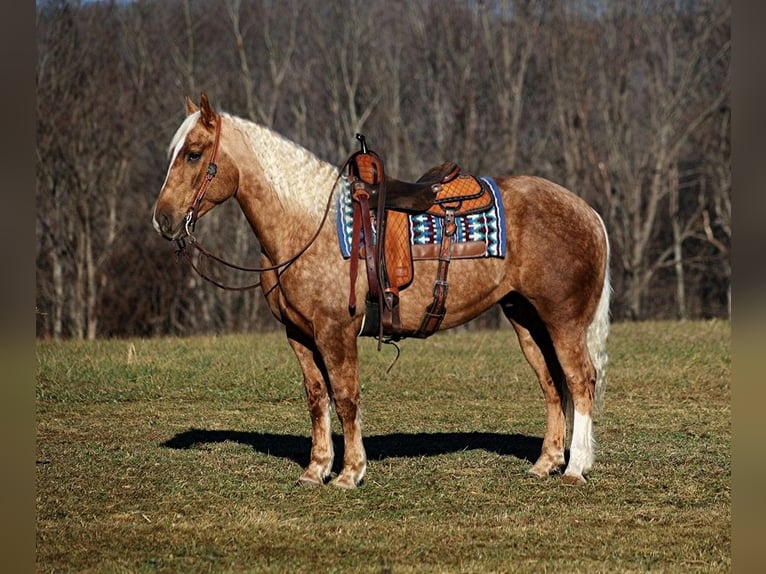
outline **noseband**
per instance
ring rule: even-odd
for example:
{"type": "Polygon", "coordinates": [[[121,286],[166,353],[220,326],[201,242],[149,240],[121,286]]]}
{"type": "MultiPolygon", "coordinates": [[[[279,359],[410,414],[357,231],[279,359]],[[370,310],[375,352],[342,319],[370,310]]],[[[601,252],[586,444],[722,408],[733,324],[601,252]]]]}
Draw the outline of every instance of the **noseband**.
{"type": "Polygon", "coordinates": [[[191,236],[197,221],[201,202],[212,180],[217,173],[217,165],[216,161],[218,152],[220,138],[221,124],[221,116],[217,116],[216,127],[212,155],[208,165],[205,177],[201,185],[194,198],[192,205],[189,209],[185,218],[184,224],[187,235],[191,236]]]}

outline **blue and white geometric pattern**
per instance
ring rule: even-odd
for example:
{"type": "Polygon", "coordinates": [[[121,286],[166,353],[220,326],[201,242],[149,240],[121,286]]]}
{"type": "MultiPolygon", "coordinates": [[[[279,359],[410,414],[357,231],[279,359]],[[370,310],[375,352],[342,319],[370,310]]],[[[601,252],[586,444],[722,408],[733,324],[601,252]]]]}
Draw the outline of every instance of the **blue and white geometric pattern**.
{"type": "MultiPolygon", "coordinates": [[[[487,177],[480,178],[487,184],[493,196],[493,205],[484,212],[455,218],[457,232],[453,241],[457,243],[470,241],[486,243],[484,257],[505,257],[506,246],[504,210],[500,194],[494,179],[487,177]]],[[[345,181],[338,196],[336,219],[336,225],[341,253],[344,258],[349,259],[351,251],[351,240],[353,221],[353,206],[349,184],[345,181]]],[[[411,244],[418,245],[441,244],[445,219],[425,213],[410,216],[411,230],[411,244]]]]}

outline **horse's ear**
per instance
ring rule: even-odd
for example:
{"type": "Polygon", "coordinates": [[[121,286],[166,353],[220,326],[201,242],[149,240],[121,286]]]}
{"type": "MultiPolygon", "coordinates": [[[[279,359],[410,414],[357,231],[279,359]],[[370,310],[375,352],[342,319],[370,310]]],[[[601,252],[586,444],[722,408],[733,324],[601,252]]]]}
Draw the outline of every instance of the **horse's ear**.
{"type": "Polygon", "coordinates": [[[203,123],[209,126],[215,125],[217,115],[215,111],[212,107],[205,93],[203,92],[200,97],[200,108],[201,116],[203,123]]]}
{"type": "Polygon", "coordinates": [[[198,111],[199,109],[197,105],[187,96],[186,97],[185,102],[186,104],[187,116],[192,114],[198,111]]]}

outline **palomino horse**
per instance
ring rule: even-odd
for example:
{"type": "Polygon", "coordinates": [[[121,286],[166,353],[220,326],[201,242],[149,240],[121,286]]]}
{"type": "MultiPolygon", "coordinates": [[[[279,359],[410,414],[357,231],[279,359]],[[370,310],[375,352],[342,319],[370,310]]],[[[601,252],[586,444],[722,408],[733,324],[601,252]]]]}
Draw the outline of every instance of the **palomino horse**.
{"type": "MultiPolygon", "coordinates": [[[[361,400],[357,342],[365,312],[349,313],[349,261],[342,257],[332,216],[327,218],[328,196],[337,192],[339,169],[265,127],[228,114],[216,113],[203,93],[199,107],[187,99],[187,115],[169,145],[170,165],[153,213],[153,226],[164,238],[178,241],[189,235],[196,219],[231,197],[235,197],[261,245],[264,268],[260,279],[271,311],[282,324],[302,369],[312,427],[311,459],[299,481],[319,485],[329,479],[334,459],[330,412],[333,404],[342,427],[344,441],[343,468],[332,483],[345,489],[357,486],[365,475],[367,464],[361,429],[361,400]]],[[[495,179],[505,205],[507,256],[453,261],[447,309],[440,331],[465,323],[498,303],[516,332],[522,351],[538,377],[546,402],[546,428],[541,453],[529,472],[542,478],[566,466],[562,479],[569,484],[582,484],[594,461],[593,412],[605,383],[606,341],[609,325],[609,247],[604,225],[598,214],[579,197],[552,182],[537,177],[515,176],[495,179]],[[568,417],[571,430],[569,461],[564,461],[568,417]]],[[[419,326],[424,308],[431,302],[437,261],[416,261],[413,284],[401,293],[400,306],[402,328],[415,331],[419,326]]],[[[364,300],[368,281],[361,273],[356,285],[356,300],[364,300]]]]}

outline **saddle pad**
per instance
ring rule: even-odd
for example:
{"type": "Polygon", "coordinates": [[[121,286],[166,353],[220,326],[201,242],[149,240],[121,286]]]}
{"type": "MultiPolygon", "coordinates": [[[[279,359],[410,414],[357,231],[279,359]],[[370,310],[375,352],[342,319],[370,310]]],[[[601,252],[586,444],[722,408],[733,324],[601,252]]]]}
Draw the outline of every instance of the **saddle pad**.
{"type": "MultiPolygon", "coordinates": [[[[457,229],[453,242],[453,258],[497,257],[505,258],[506,245],[504,211],[500,194],[494,179],[482,176],[482,181],[489,187],[493,200],[485,211],[455,217],[457,229]]],[[[436,259],[442,239],[444,218],[427,213],[408,215],[413,259],[436,259]]],[[[350,258],[352,241],[353,207],[350,186],[344,179],[337,199],[336,226],[341,254],[346,259],[350,258]]]]}

